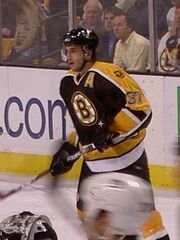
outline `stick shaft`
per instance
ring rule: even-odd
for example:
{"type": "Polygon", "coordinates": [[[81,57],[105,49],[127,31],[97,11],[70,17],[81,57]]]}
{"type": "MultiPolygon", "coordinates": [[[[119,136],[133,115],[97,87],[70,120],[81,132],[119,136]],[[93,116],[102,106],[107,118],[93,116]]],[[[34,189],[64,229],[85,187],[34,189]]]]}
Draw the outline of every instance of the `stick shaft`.
{"type": "Polygon", "coordinates": [[[4,193],[0,192],[0,200],[2,200],[22,190],[27,186],[29,186],[36,182],[37,181],[50,173],[50,170],[48,169],[44,171],[39,174],[29,182],[21,185],[18,187],[11,190],[6,193],[4,193]]]}
{"type": "MultiPolygon", "coordinates": [[[[4,200],[6,198],[22,190],[27,186],[30,186],[37,181],[50,173],[50,169],[46,169],[48,170],[43,171],[34,178],[27,183],[23,184],[18,187],[11,190],[5,193],[4,193],[0,191],[0,200],[4,200]]],[[[81,157],[84,153],[94,150],[95,148],[94,144],[90,144],[85,146],[81,149],[81,150],[73,155],[71,155],[66,159],[69,161],[74,161],[81,157]]]]}

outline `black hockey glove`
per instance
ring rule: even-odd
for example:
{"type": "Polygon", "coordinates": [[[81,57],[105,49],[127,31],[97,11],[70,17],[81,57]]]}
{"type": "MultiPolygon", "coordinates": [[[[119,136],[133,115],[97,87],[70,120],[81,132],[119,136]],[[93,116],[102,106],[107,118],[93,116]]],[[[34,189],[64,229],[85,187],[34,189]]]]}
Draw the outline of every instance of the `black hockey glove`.
{"type": "Polygon", "coordinates": [[[93,143],[97,149],[101,152],[102,152],[109,147],[112,143],[112,141],[111,141],[114,136],[114,133],[112,133],[107,129],[107,125],[102,123],[102,125],[100,125],[96,128],[95,133],[93,139],[93,143]]]}
{"type": "Polygon", "coordinates": [[[51,175],[54,176],[68,172],[73,166],[75,161],[67,161],[68,156],[72,155],[78,152],[78,148],[77,148],[68,142],[65,142],[61,148],[53,155],[53,158],[50,167],[51,175]]]}

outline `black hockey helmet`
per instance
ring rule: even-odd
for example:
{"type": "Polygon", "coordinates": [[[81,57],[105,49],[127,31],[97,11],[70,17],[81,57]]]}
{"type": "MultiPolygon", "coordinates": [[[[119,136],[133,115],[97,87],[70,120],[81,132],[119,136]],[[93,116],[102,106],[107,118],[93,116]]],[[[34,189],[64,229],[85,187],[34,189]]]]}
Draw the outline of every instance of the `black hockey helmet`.
{"type": "Polygon", "coordinates": [[[98,45],[99,41],[98,37],[94,31],[86,28],[76,28],[78,29],[74,29],[66,33],[65,37],[64,35],[63,44],[66,45],[84,45],[88,46],[88,48],[95,50],[98,45]]]}
{"type": "Polygon", "coordinates": [[[52,227],[50,220],[47,216],[43,215],[38,216],[31,213],[31,212],[26,211],[19,214],[13,215],[7,218],[0,223],[0,240],[52,240],[58,240],[56,233],[52,227]]]}

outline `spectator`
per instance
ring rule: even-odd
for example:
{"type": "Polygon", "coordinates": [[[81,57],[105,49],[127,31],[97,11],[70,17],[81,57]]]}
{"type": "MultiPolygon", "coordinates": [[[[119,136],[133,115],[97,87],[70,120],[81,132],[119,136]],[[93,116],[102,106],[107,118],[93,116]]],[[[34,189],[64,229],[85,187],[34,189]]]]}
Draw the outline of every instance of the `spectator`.
{"type": "Polygon", "coordinates": [[[102,54],[100,59],[104,61],[112,62],[113,60],[115,47],[117,40],[113,32],[113,20],[115,16],[120,14],[121,10],[117,8],[114,6],[110,7],[109,7],[104,10],[104,26],[105,30],[103,34],[102,33],[101,42],[101,46],[103,46],[103,54],[102,54]]]}
{"type": "Polygon", "coordinates": [[[161,39],[159,43],[158,50],[158,68],[160,72],[173,73],[180,73],[180,5],[176,7],[175,12],[175,17],[173,26],[170,29],[161,39]]]}
{"type": "Polygon", "coordinates": [[[117,0],[117,3],[114,5],[125,13],[127,13],[130,7],[134,6],[134,5],[136,1],[137,0],[117,0]]]}
{"type": "Polygon", "coordinates": [[[121,14],[121,15],[115,17],[113,21],[113,29],[115,36],[119,39],[117,43],[116,44],[115,52],[113,62],[117,65],[128,71],[138,71],[140,72],[147,71],[149,67],[149,40],[135,32],[132,21],[131,20],[129,16],[125,14],[121,14]]]}
{"type": "Polygon", "coordinates": [[[106,39],[106,37],[104,33],[105,30],[103,20],[102,21],[103,15],[103,7],[101,3],[97,0],[88,0],[85,4],[83,8],[83,13],[82,20],[79,25],[81,27],[87,28],[92,30],[95,31],[99,38],[100,43],[97,49],[97,59],[100,60],[105,60],[107,55],[107,53],[105,50],[107,46],[106,39]]]}
{"type": "Polygon", "coordinates": [[[167,20],[168,30],[170,30],[173,25],[175,16],[175,11],[176,7],[180,4],[180,0],[171,0],[172,7],[170,8],[167,14],[167,20]]]}
{"type": "Polygon", "coordinates": [[[14,40],[14,45],[12,49],[11,50],[10,56],[7,61],[14,64],[22,64],[31,63],[33,59],[34,59],[40,55],[40,45],[39,47],[40,38],[39,34],[40,30],[40,24],[39,7],[36,1],[32,0],[5,0],[13,10],[15,14],[16,18],[16,30],[14,40]]]}
{"type": "Polygon", "coordinates": [[[83,13],[82,20],[80,23],[80,27],[88,28],[95,31],[98,35],[98,33],[103,31],[104,28],[102,19],[103,13],[103,7],[101,3],[97,0],[88,0],[85,4],[83,9],[83,13]]]}

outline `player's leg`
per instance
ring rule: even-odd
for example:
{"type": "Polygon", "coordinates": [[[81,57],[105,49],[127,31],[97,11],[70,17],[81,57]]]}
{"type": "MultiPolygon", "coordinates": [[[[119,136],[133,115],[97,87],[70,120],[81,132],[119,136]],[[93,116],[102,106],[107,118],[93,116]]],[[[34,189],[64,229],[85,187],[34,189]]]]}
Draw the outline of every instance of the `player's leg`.
{"type": "MultiPolygon", "coordinates": [[[[161,215],[154,207],[154,211],[152,212],[151,217],[148,222],[145,223],[142,227],[142,234],[144,237],[144,239],[148,238],[148,240],[168,240],[170,239],[168,234],[164,226],[163,227],[163,222],[161,216],[161,215]]],[[[145,151],[140,158],[140,159],[130,166],[125,169],[119,171],[119,172],[137,176],[142,178],[150,183],[151,183],[148,165],[146,154],[145,151]]]]}
{"type": "Polygon", "coordinates": [[[79,219],[83,222],[85,215],[83,211],[83,202],[79,195],[81,185],[84,180],[90,176],[94,175],[93,174],[88,167],[85,162],[83,162],[81,170],[81,172],[78,185],[77,194],[77,212],[79,219]]]}

